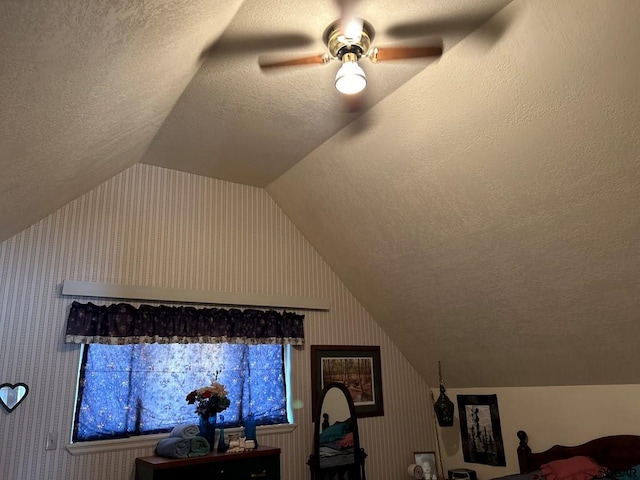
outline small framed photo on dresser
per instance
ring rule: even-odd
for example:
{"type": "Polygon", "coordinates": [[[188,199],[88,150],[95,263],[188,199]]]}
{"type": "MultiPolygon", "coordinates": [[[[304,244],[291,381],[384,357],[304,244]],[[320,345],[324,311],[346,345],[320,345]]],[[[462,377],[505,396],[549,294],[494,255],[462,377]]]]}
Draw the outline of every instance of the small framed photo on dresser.
{"type": "Polygon", "coordinates": [[[423,479],[428,480],[437,480],[439,477],[436,465],[436,456],[435,452],[430,451],[426,452],[414,452],[414,463],[422,467],[423,473],[423,479]]]}

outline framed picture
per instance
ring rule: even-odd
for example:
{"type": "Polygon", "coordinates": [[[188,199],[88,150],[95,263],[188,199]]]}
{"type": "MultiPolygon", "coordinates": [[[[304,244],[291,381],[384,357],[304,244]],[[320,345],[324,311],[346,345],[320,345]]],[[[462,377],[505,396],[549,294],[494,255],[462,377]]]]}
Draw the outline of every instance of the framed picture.
{"type": "Polygon", "coordinates": [[[497,395],[457,395],[457,400],[459,411],[462,445],[464,460],[466,462],[498,466],[506,466],[506,462],[497,401],[497,395]]]}
{"type": "Polygon", "coordinates": [[[315,410],[317,402],[324,385],[333,382],[343,383],[349,391],[354,402],[357,417],[384,416],[381,376],[380,346],[357,346],[311,345],[312,408],[313,418],[316,418],[315,410]]]}
{"type": "Polygon", "coordinates": [[[428,480],[437,480],[439,477],[437,469],[436,456],[435,452],[414,452],[414,463],[422,467],[423,471],[423,479],[428,480]]]}

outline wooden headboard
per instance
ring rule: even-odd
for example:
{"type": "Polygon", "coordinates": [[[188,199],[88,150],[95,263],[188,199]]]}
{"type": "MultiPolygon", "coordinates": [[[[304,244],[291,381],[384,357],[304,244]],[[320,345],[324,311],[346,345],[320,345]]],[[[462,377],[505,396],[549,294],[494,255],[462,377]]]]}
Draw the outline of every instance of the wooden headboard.
{"type": "Polygon", "coordinates": [[[517,435],[520,441],[517,452],[520,469],[520,473],[527,473],[541,469],[541,465],[554,460],[566,459],[578,455],[588,456],[601,466],[614,470],[625,470],[640,465],[640,436],[630,435],[617,435],[598,438],[577,446],[566,446],[556,445],[545,451],[533,453],[528,445],[528,438],[526,432],[518,430],[517,435]]]}

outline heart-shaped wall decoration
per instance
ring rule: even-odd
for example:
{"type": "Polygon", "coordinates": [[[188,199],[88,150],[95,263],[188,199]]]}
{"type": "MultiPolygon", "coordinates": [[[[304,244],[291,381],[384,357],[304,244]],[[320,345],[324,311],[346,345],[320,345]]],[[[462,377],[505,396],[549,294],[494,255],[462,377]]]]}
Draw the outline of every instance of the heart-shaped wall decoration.
{"type": "Polygon", "coordinates": [[[17,408],[17,406],[27,397],[29,389],[27,385],[23,383],[18,383],[13,385],[8,383],[4,383],[0,385],[0,404],[10,413],[17,408]]]}

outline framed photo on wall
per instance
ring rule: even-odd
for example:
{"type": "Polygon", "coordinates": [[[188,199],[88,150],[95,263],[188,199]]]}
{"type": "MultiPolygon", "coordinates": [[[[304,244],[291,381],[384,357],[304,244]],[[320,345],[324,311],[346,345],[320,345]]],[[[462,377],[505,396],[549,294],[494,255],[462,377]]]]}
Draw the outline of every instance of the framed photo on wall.
{"type": "Polygon", "coordinates": [[[424,480],[436,480],[440,478],[437,469],[436,456],[435,452],[414,452],[414,463],[422,467],[424,480]]]}
{"type": "Polygon", "coordinates": [[[497,401],[497,395],[457,395],[457,400],[459,411],[463,456],[465,462],[483,464],[495,466],[506,466],[506,462],[497,401]]]}
{"type": "Polygon", "coordinates": [[[333,382],[338,382],[345,385],[349,391],[354,402],[357,416],[361,417],[384,416],[384,410],[381,377],[380,346],[311,345],[312,414],[315,420],[315,411],[317,402],[324,385],[333,382]]]}

